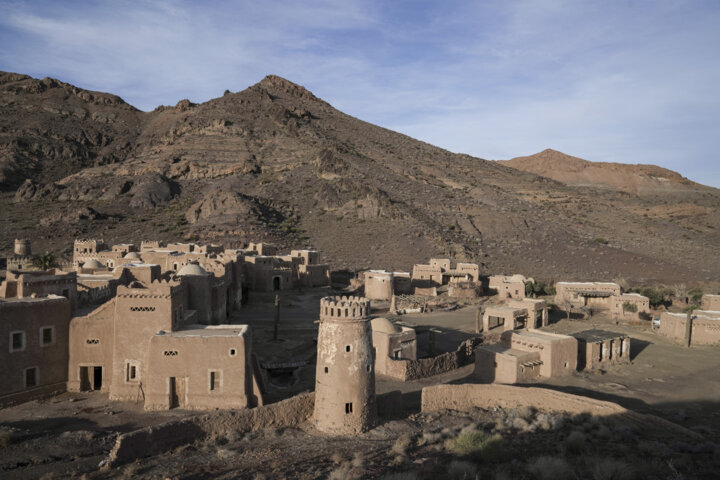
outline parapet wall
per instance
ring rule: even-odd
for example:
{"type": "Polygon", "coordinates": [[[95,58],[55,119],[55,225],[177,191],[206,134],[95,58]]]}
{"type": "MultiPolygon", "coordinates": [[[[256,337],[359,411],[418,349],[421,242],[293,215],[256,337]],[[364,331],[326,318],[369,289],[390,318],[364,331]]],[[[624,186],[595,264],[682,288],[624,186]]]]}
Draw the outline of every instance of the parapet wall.
{"type": "Polygon", "coordinates": [[[325,297],[321,299],[320,316],[320,320],[341,321],[348,321],[365,320],[370,314],[370,300],[364,297],[342,296],[337,296],[333,297],[325,297]]]}

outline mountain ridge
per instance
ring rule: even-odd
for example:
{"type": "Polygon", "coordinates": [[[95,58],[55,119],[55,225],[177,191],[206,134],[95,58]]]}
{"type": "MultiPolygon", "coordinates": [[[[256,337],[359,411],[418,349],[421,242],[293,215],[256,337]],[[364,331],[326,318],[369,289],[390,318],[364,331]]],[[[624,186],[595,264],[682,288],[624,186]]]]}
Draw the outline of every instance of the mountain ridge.
{"type": "Polygon", "coordinates": [[[150,237],[182,241],[218,241],[234,247],[249,241],[271,241],[283,248],[306,246],[318,247],[336,268],[381,268],[408,269],[434,255],[482,263],[486,271],[527,274],[543,278],[620,278],[688,281],[718,277],[720,262],[711,252],[720,242],[720,190],[690,186],[676,193],[671,206],[662,195],[640,195],[611,189],[578,187],[496,162],[450,152],[340,112],[306,88],[272,74],[246,89],[196,104],[186,100],[148,112],[88,102],[56,87],[30,94],[28,87],[38,81],[29,77],[17,80],[28,88],[0,88],[0,161],[4,191],[0,192],[0,249],[8,253],[15,237],[32,236],[40,247],[66,252],[75,236],[98,236],[110,241],[138,241],[150,237]]]}

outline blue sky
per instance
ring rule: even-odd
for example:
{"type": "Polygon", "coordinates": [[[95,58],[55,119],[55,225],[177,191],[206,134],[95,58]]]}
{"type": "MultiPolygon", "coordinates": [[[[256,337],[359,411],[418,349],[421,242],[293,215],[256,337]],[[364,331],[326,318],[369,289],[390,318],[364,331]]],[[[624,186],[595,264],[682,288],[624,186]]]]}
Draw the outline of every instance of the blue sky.
{"type": "Polygon", "coordinates": [[[222,95],[223,90],[240,91],[272,72],[302,85],[348,114],[448,149],[490,159],[505,159],[551,148],[590,160],[656,164],[675,170],[696,181],[720,188],[720,1],[649,0],[425,1],[176,1],[0,1],[0,70],[55,77],[87,89],[113,92],[144,111],[185,98],[198,103],[222,95]]]}

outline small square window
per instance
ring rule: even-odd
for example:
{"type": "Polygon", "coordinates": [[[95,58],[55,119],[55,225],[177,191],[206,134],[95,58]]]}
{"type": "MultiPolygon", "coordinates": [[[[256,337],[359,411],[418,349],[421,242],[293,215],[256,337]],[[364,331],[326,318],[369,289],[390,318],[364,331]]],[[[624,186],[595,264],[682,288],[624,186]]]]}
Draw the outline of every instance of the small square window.
{"type": "Polygon", "coordinates": [[[10,332],[10,352],[21,351],[25,350],[26,345],[25,332],[21,331],[10,332]]]}
{"type": "Polygon", "coordinates": [[[231,357],[236,356],[237,352],[235,348],[231,348],[229,351],[229,354],[231,357]]]}
{"type": "Polygon", "coordinates": [[[41,345],[45,346],[54,344],[54,327],[41,327],[41,345]]]}
{"type": "Polygon", "coordinates": [[[346,352],[350,352],[351,350],[351,345],[346,345],[345,350],[346,352]]]}

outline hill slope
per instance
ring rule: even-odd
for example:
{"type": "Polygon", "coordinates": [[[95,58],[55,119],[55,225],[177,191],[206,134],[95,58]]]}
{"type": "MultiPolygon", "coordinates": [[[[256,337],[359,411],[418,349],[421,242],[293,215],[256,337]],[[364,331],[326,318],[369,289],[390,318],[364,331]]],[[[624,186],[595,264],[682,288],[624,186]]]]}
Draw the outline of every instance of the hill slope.
{"type": "Polygon", "coordinates": [[[81,90],[53,80],[4,74],[14,80],[0,84],[0,118],[5,122],[0,132],[0,157],[6,170],[0,201],[0,246],[7,254],[15,237],[32,237],[37,249],[68,249],[74,237],[102,237],[109,242],[162,238],[170,240],[220,241],[231,247],[247,241],[269,240],[283,247],[317,246],[335,267],[411,269],[412,264],[439,255],[484,263],[485,272],[523,272],[537,277],[658,279],[668,282],[717,278],[720,270],[716,246],[720,244],[720,191],[708,188],[684,193],[670,204],[661,196],[639,196],[607,189],[579,188],[493,162],[447,151],[348,116],[294,83],[272,75],[247,89],[196,105],[185,100],[172,107],[160,107],[152,112],[140,112],[109,94],[88,94],[115,101],[86,101],[71,92],[81,90]],[[100,133],[104,141],[83,144],[78,138],[81,133],[87,137],[100,133]],[[39,81],[59,85],[45,89],[31,87],[39,81]],[[86,116],[69,114],[71,107],[87,110],[86,116]],[[38,145],[39,150],[20,146],[38,145]]]}
{"type": "Polygon", "coordinates": [[[582,187],[586,186],[616,190],[643,195],[666,194],[689,194],[705,191],[709,188],[688,180],[676,172],[660,167],[652,165],[634,165],[617,163],[597,162],[592,162],[575,157],[551,149],[547,149],[534,155],[515,158],[499,162],[513,168],[546,177],[568,185],[582,187]]]}

